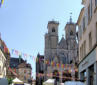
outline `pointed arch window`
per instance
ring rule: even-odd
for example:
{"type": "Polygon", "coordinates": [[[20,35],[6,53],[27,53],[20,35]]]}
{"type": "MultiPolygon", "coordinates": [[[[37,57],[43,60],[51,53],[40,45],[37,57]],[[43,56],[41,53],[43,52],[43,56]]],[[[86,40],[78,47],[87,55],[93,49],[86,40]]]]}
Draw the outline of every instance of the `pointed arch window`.
{"type": "Polygon", "coordinates": [[[55,28],[53,26],[52,31],[53,32],[55,32],[55,28]]]}
{"type": "Polygon", "coordinates": [[[70,35],[73,35],[73,31],[72,32],[71,30],[70,35]]]}

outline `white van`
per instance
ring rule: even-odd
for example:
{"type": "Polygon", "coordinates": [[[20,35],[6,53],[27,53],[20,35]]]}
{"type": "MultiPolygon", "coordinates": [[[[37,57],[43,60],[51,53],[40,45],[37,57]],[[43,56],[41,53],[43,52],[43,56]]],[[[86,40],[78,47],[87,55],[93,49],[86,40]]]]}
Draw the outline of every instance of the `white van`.
{"type": "Polygon", "coordinates": [[[78,81],[68,81],[63,84],[65,85],[85,85],[85,83],[78,81]]]}

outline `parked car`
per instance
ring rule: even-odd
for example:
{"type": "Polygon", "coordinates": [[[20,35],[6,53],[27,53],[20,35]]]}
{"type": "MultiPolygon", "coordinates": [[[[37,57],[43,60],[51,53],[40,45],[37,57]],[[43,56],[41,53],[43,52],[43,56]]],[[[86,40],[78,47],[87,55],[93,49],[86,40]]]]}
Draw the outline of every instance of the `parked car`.
{"type": "Polygon", "coordinates": [[[5,78],[0,78],[0,85],[8,85],[8,80],[5,78]]]}

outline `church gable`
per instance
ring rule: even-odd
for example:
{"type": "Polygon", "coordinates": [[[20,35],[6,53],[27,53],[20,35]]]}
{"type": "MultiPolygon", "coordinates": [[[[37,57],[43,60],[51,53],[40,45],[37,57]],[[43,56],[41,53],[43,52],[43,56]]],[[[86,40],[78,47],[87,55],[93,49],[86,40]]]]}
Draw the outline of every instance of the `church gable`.
{"type": "Polygon", "coordinates": [[[67,43],[65,39],[64,38],[63,36],[58,45],[59,50],[60,49],[67,49],[67,43]]]}

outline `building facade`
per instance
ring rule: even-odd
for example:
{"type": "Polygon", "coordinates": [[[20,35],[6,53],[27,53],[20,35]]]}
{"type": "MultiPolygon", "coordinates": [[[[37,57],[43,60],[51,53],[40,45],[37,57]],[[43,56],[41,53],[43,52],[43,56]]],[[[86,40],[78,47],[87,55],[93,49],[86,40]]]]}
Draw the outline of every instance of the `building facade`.
{"type": "Polygon", "coordinates": [[[32,74],[31,76],[32,70],[31,65],[29,64],[21,58],[10,58],[10,63],[9,72],[10,70],[9,74],[9,78],[16,78],[17,77],[21,80],[26,83],[31,83],[32,81],[32,74]]]}
{"type": "MultiPolygon", "coordinates": [[[[44,57],[45,61],[49,61],[49,64],[46,64],[45,62],[45,69],[44,71],[45,75],[48,74],[52,74],[50,75],[52,76],[45,76],[45,81],[46,80],[49,78],[54,78],[59,82],[61,82],[65,79],[61,79],[64,77],[64,71],[67,70],[69,69],[65,69],[65,70],[60,65],[58,69],[57,65],[54,66],[52,66],[52,61],[54,65],[55,64],[59,64],[58,65],[67,64],[71,65],[72,64],[74,65],[77,61],[78,63],[78,45],[76,41],[76,24],[72,22],[72,18],[70,18],[70,20],[66,25],[64,31],[65,29],[65,34],[66,34],[65,39],[63,35],[61,39],[59,42],[58,31],[59,22],[53,21],[49,21],[47,26],[48,30],[48,31],[45,35],[45,51],[44,55],[45,53],[44,57]]],[[[70,76],[67,77],[71,77],[71,73],[70,76]]]]}
{"type": "Polygon", "coordinates": [[[79,78],[82,80],[86,80],[86,85],[97,85],[97,0],[82,0],[82,3],[84,6],[81,11],[77,22],[79,30],[78,34],[79,40],[79,62],[80,60],[79,67],[79,78]]]}
{"type": "Polygon", "coordinates": [[[6,58],[1,49],[0,50],[0,78],[5,78],[6,76],[6,58]]]}
{"type": "Polygon", "coordinates": [[[9,78],[14,78],[19,77],[18,72],[18,65],[24,62],[26,62],[22,59],[20,60],[19,58],[15,58],[11,57],[10,60],[9,73],[9,78]]]}
{"type": "Polygon", "coordinates": [[[18,65],[18,71],[19,79],[26,83],[32,83],[32,79],[31,75],[32,71],[31,65],[25,62],[24,62],[18,65]]]}
{"type": "MultiPolygon", "coordinates": [[[[10,54],[8,49],[5,43],[1,38],[1,35],[0,37],[0,60],[2,64],[1,65],[3,65],[3,69],[2,66],[1,67],[1,72],[4,71],[3,75],[4,74],[5,75],[5,73],[7,78],[9,74],[9,69],[8,71],[10,59],[10,54]],[[5,70],[6,68],[6,72],[5,70]]],[[[5,77],[6,76],[4,76],[4,77],[5,77]]]]}
{"type": "Polygon", "coordinates": [[[6,68],[6,77],[10,76],[9,75],[9,69],[8,71],[10,60],[10,53],[5,43],[1,38],[0,36],[0,48],[6,59],[6,64],[5,62],[6,68]]]}

